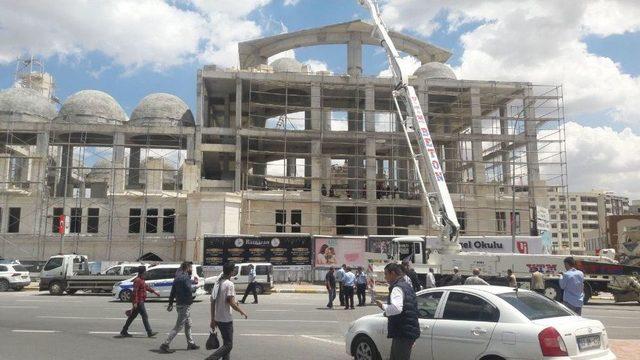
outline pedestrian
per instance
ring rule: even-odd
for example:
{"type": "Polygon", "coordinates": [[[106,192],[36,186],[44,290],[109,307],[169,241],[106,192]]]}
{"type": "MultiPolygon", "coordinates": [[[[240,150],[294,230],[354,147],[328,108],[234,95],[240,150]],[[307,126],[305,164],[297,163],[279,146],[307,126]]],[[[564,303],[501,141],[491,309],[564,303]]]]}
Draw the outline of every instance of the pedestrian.
{"type": "Polygon", "coordinates": [[[508,268],[507,273],[508,286],[513,288],[517,288],[518,286],[516,277],[511,269],[509,269],[508,268]]]}
{"type": "Polygon", "coordinates": [[[406,275],[409,279],[408,283],[411,285],[415,292],[421,291],[421,287],[420,282],[418,276],[416,272],[411,266],[411,262],[408,260],[403,260],[402,265],[402,270],[404,271],[406,275]]]}
{"type": "Polygon", "coordinates": [[[333,302],[336,296],[336,286],[335,267],[331,266],[325,277],[325,285],[327,289],[329,298],[329,301],[327,305],[327,308],[332,309],[333,307],[333,302]]]}
{"type": "Polygon", "coordinates": [[[389,283],[389,296],[385,305],[380,301],[375,302],[383,311],[388,320],[387,325],[387,337],[392,339],[390,360],[409,360],[414,342],[420,337],[420,329],[418,319],[418,310],[416,296],[412,287],[403,280],[402,272],[397,264],[391,263],[384,268],[385,280],[389,283]]]}
{"type": "Polygon", "coordinates": [[[185,334],[187,341],[187,350],[196,350],[200,347],[196,345],[191,333],[192,323],[190,315],[190,308],[193,302],[192,282],[191,278],[192,274],[192,266],[190,262],[183,262],[180,267],[180,271],[178,271],[172,286],[169,298],[169,303],[167,307],[167,311],[172,311],[174,298],[176,302],[177,319],[174,328],[170,331],[166,340],[160,345],[160,353],[172,353],[175,351],[170,348],[170,344],[177,334],[184,328],[185,334]]]}
{"type": "Polygon", "coordinates": [[[544,295],[545,284],[544,281],[543,274],[538,270],[540,269],[536,269],[536,271],[532,273],[531,278],[531,289],[536,292],[542,295],[544,295]]]}
{"type": "Polygon", "coordinates": [[[459,272],[459,269],[456,265],[453,269],[453,274],[451,278],[447,284],[447,286],[461,285],[463,282],[461,275],[459,272]]]}
{"type": "Polygon", "coordinates": [[[248,286],[247,287],[244,293],[244,295],[241,301],[239,302],[244,304],[247,297],[250,292],[253,294],[253,298],[254,298],[253,304],[258,304],[257,287],[256,272],[255,267],[253,264],[249,264],[248,286]]]}
{"type": "Polygon", "coordinates": [[[429,268],[428,272],[426,275],[426,287],[427,289],[436,287],[436,282],[433,268],[429,268]]]}
{"type": "Polygon", "coordinates": [[[574,257],[568,257],[564,259],[564,264],[567,271],[564,273],[560,273],[559,284],[563,291],[563,304],[575,312],[576,314],[581,315],[584,298],[584,275],[582,271],[576,269],[576,263],[574,257]]]}
{"type": "Polygon", "coordinates": [[[147,285],[145,281],[145,277],[146,267],[141,265],[138,269],[138,276],[133,280],[132,303],[132,310],[125,323],[125,324],[120,333],[121,337],[132,337],[128,332],[129,327],[135,318],[140,314],[148,337],[153,337],[158,334],[152,330],[148,320],[148,315],[145,307],[146,293],[151,292],[157,296],[161,296],[157,291],[147,285]]]}
{"type": "Polygon", "coordinates": [[[367,277],[364,272],[362,267],[358,267],[355,281],[356,285],[356,289],[358,301],[358,306],[362,307],[366,305],[366,297],[367,281],[367,277]]]}
{"type": "Polygon", "coordinates": [[[486,281],[479,277],[480,273],[480,269],[478,268],[474,268],[472,272],[474,274],[465,280],[464,285],[489,285],[486,281]]]}
{"type": "Polygon", "coordinates": [[[238,312],[246,319],[248,318],[247,314],[241,309],[235,299],[235,288],[233,283],[230,279],[235,273],[235,264],[232,262],[228,262],[223,265],[223,274],[220,276],[215,284],[211,294],[211,314],[210,325],[211,329],[218,328],[223,341],[223,345],[217,349],[214,353],[204,360],[219,360],[217,359],[229,360],[231,351],[233,347],[233,324],[232,309],[238,312]]]}
{"type": "Polygon", "coordinates": [[[355,280],[356,278],[352,271],[351,267],[347,267],[346,271],[343,278],[343,285],[345,301],[345,310],[351,309],[355,309],[354,304],[354,294],[355,280]]]}
{"type": "Polygon", "coordinates": [[[342,264],[341,268],[335,273],[335,277],[338,284],[339,296],[340,306],[344,306],[345,304],[344,291],[343,280],[346,270],[346,265],[342,264]]]}

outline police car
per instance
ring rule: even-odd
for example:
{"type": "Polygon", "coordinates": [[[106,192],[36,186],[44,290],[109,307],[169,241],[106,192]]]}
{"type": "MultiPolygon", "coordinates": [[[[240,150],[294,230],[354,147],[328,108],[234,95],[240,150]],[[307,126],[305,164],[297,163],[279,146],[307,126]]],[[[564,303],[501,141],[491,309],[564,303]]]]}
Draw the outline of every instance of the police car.
{"type": "MultiPolygon", "coordinates": [[[[148,267],[144,277],[147,285],[154,289],[160,294],[159,298],[168,298],[171,290],[176,273],[181,264],[161,264],[148,267]]],[[[137,275],[125,280],[117,283],[113,286],[112,295],[117,299],[124,302],[130,302],[133,288],[133,281],[137,275]]],[[[204,273],[201,265],[193,265],[192,266],[192,283],[194,300],[196,296],[205,294],[204,287],[204,273]]]]}

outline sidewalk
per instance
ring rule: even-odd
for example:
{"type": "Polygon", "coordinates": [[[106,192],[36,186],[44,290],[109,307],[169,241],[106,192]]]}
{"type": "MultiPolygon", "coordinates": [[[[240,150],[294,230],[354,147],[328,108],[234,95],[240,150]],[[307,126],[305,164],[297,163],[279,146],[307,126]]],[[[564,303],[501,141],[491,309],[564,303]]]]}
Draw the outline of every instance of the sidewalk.
{"type": "Polygon", "coordinates": [[[640,340],[609,340],[611,350],[616,354],[618,360],[633,360],[638,359],[638,354],[640,354],[640,340]]]}
{"type": "MultiPolygon", "coordinates": [[[[327,290],[324,285],[317,285],[305,283],[299,284],[290,284],[280,283],[274,285],[273,293],[286,293],[309,294],[326,294],[327,290]]],[[[376,286],[376,294],[379,296],[388,294],[388,288],[385,286],[376,286]]]]}

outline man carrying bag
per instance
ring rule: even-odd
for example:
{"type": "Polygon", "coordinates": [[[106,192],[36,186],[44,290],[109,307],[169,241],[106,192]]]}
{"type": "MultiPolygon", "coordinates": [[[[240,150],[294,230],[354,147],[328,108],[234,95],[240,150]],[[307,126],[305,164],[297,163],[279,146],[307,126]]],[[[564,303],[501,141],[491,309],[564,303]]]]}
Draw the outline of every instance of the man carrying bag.
{"type": "Polygon", "coordinates": [[[248,316],[239,306],[235,299],[235,288],[230,279],[234,274],[236,265],[232,262],[227,262],[223,267],[223,273],[214,286],[211,297],[211,321],[210,325],[212,330],[219,329],[224,344],[205,360],[216,360],[221,359],[226,360],[230,360],[230,353],[233,347],[233,326],[232,309],[240,313],[246,319],[248,316]]]}

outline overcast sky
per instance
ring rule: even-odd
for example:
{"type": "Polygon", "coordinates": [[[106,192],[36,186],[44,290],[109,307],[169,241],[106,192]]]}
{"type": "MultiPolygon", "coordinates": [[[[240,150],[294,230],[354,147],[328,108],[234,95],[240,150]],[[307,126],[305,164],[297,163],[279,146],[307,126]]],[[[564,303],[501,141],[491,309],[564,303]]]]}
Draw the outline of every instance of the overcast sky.
{"type": "MultiPolygon", "coordinates": [[[[612,190],[640,200],[640,1],[534,0],[389,0],[380,2],[384,18],[390,27],[451,50],[454,56],[448,63],[461,79],[530,81],[534,83],[563,85],[565,105],[569,187],[571,191],[612,190]]],[[[355,0],[183,0],[38,1],[0,1],[0,89],[12,85],[16,56],[34,54],[45,60],[46,70],[56,78],[58,98],[63,99],[81,89],[98,89],[110,93],[129,114],[143,96],[153,92],[173,92],[194,108],[196,71],[206,63],[227,67],[237,65],[237,41],[369,17],[355,0]]],[[[328,69],[337,73],[345,73],[345,48],[341,46],[320,46],[296,50],[295,57],[317,69],[328,69]]],[[[363,53],[365,74],[376,75],[387,68],[385,55],[368,46],[363,53]]]]}

